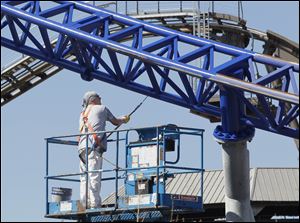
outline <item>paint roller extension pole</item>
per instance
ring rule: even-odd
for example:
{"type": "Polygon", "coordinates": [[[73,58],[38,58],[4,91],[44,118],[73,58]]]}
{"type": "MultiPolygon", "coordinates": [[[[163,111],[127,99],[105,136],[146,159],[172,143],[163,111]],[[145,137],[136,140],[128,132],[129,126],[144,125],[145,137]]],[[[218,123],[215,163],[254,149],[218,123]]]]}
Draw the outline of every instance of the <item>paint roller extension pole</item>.
{"type": "MultiPolygon", "coordinates": [[[[147,95],[140,104],[136,106],[134,110],[128,115],[130,117],[132,115],[138,110],[148,97],[147,95]]],[[[114,130],[116,130],[123,124],[119,124],[121,125],[116,126],[114,130]]],[[[113,133],[112,131],[109,135],[108,133],[107,140],[113,133]]]]}

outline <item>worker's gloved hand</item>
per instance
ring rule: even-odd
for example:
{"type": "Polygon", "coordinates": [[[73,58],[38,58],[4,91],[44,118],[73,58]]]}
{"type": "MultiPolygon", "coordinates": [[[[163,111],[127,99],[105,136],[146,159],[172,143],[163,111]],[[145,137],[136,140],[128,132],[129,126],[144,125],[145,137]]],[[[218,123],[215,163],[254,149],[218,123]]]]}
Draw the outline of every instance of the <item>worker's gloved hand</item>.
{"type": "Polygon", "coordinates": [[[126,115],[123,117],[123,119],[124,123],[128,123],[130,120],[130,116],[126,115]]]}

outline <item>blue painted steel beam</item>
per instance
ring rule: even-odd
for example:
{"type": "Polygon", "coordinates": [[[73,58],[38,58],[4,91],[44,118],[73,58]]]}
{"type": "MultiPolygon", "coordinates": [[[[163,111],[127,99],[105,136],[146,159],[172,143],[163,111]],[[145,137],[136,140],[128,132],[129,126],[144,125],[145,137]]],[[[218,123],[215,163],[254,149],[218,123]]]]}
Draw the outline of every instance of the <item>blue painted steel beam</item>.
{"type": "Polygon", "coordinates": [[[189,53],[178,58],[177,59],[179,62],[186,63],[194,60],[197,59],[202,56],[207,54],[209,50],[214,46],[211,45],[208,45],[201,47],[189,53]]]}
{"type": "MultiPolygon", "coordinates": [[[[299,110],[299,94],[295,76],[299,74],[299,64],[283,61],[262,55],[246,50],[194,36],[151,24],[82,3],[73,1],[58,1],[56,6],[43,10],[43,2],[35,1],[28,2],[24,5],[19,5],[23,2],[7,1],[1,1],[1,12],[4,16],[1,22],[1,45],[22,53],[27,54],[42,60],[65,68],[81,74],[82,78],[86,80],[98,79],[109,83],[174,104],[198,111],[207,115],[221,117],[221,107],[209,103],[209,99],[220,91],[237,92],[236,103],[247,107],[254,112],[254,117],[241,113],[237,118],[241,126],[248,125],[291,137],[297,138],[300,130],[289,127],[291,121],[298,118],[299,110]],[[253,63],[259,63],[277,68],[274,72],[266,74],[258,80],[254,71],[253,63]],[[263,107],[263,111],[257,110],[245,96],[245,92],[250,92],[259,98],[263,107]],[[214,56],[215,52],[231,56],[233,59],[214,68],[216,58],[214,56]],[[60,34],[56,46],[50,46],[48,33],[52,30],[60,34]],[[158,37],[146,46],[143,42],[142,32],[149,32],[158,37]],[[181,42],[197,49],[180,57],[179,51],[182,46],[181,42]],[[269,85],[274,81],[284,79],[284,87],[280,90],[264,87],[269,85]],[[274,99],[278,100],[277,116],[273,117],[270,106],[267,101],[274,99]],[[29,28],[32,23],[38,26],[42,37],[42,41],[38,40],[29,28]],[[186,63],[199,58],[205,58],[202,69],[186,63]],[[188,76],[196,77],[199,83],[195,94],[193,91],[191,84],[188,80],[188,76]],[[110,26],[114,24],[121,24],[127,27],[122,30],[111,34],[110,26]],[[85,18],[76,21],[73,17],[74,10],[85,12],[85,18]],[[124,73],[118,60],[118,53],[126,57],[126,65],[124,73]],[[52,19],[53,15],[65,15],[61,23],[52,19]],[[63,58],[69,53],[76,56],[76,62],[63,58]],[[128,46],[120,41],[125,38],[129,39],[133,37],[132,44],[128,46]],[[145,83],[138,82],[140,75],[146,75],[149,81],[145,83]],[[19,40],[16,31],[16,26],[22,30],[23,40],[19,40]],[[292,111],[285,111],[284,106],[291,103],[292,111]],[[108,52],[109,58],[104,58],[102,53],[104,49],[108,52]],[[11,36],[3,35],[4,30],[10,32],[11,36]],[[175,91],[168,92],[167,84],[175,91]],[[169,75],[170,70],[175,71],[176,74],[169,75]],[[35,45],[28,43],[29,38],[35,45]],[[139,60],[134,66],[134,60],[139,60]],[[19,21],[26,21],[25,25],[19,21]],[[287,86],[291,85],[293,91],[287,86]]],[[[233,125],[230,121],[227,125],[233,125]]]]}
{"type": "MultiPolygon", "coordinates": [[[[80,32],[79,30],[73,30],[69,28],[64,27],[50,21],[46,21],[45,25],[49,28],[55,30],[59,32],[65,33],[75,38],[77,37],[81,37],[82,41],[86,41],[91,42],[118,52],[122,53],[126,55],[135,57],[142,60],[146,60],[148,62],[155,63],[169,68],[178,71],[184,72],[190,75],[198,77],[202,77],[207,78],[218,83],[223,84],[229,85],[232,87],[242,88],[249,91],[254,93],[260,90],[262,94],[266,94],[270,97],[279,98],[279,99],[294,103],[298,103],[298,97],[294,97],[293,95],[281,94],[281,92],[271,91],[269,89],[261,88],[257,86],[249,85],[239,80],[238,81],[239,84],[236,84],[236,81],[221,75],[214,75],[208,72],[203,71],[205,70],[196,69],[192,66],[188,65],[184,65],[180,63],[175,63],[166,59],[164,60],[154,55],[149,54],[145,52],[135,51],[122,46],[123,45],[113,43],[113,42],[100,39],[101,38],[94,38],[90,36],[80,32]]],[[[38,23],[45,23],[35,16],[31,16],[24,13],[20,13],[14,9],[8,8],[5,6],[9,13],[17,13],[21,17],[25,19],[29,19],[34,21],[38,23]]],[[[229,52],[229,47],[222,48],[225,53],[229,52]]],[[[235,50],[231,53],[234,55],[238,52],[235,50]]],[[[216,44],[215,43],[215,47],[221,47],[216,44]]],[[[287,62],[280,62],[285,65],[287,62]]],[[[242,48],[237,51],[242,52],[242,48]]],[[[277,60],[275,64],[280,64],[277,60]]],[[[73,4],[77,6],[77,2],[73,4]]]]}
{"type": "Polygon", "coordinates": [[[53,8],[51,8],[40,13],[39,12],[39,16],[45,17],[46,18],[54,16],[63,13],[61,12],[66,12],[72,4],[73,3],[65,3],[60,5],[59,5],[53,8]]]}
{"type": "Polygon", "coordinates": [[[254,83],[262,85],[265,85],[273,81],[275,81],[283,77],[292,67],[289,65],[285,65],[287,66],[284,66],[258,79],[253,82],[254,83]]]}
{"type": "Polygon", "coordinates": [[[215,73],[226,73],[230,72],[233,73],[236,70],[247,65],[245,64],[246,60],[248,63],[248,59],[252,57],[251,56],[246,54],[234,58],[227,62],[218,66],[219,67],[214,67],[214,68],[210,70],[210,72],[215,73]],[[233,72],[231,72],[232,70],[233,72]]]}
{"type": "Polygon", "coordinates": [[[142,26],[140,25],[135,25],[133,26],[132,26],[128,28],[124,29],[119,32],[115,33],[111,35],[110,35],[108,39],[116,41],[133,34],[137,32],[140,29],[138,28],[142,28],[142,26]]]}

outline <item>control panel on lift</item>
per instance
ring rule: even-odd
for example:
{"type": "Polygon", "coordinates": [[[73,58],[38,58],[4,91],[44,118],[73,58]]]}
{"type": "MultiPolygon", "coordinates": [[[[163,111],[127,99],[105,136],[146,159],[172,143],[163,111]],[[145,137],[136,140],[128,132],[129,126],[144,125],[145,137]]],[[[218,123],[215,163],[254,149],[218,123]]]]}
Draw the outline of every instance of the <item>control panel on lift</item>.
{"type": "Polygon", "coordinates": [[[131,209],[146,207],[163,207],[184,208],[195,208],[200,209],[202,206],[202,197],[194,196],[187,196],[175,194],[170,194],[166,193],[166,182],[170,177],[174,177],[174,174],[167,172],[166,163],[166,153],[178,152],[177,163],[179,158],[180,144],[180,130],[174,125],[169,125],[159,128],[156,127],[150,128],[137,129],[138,137],[137,141],[127,143],[126,148],[126,170],[127,168],[125,183],[125,197],[119,197],[118,207],[131,209]]]}

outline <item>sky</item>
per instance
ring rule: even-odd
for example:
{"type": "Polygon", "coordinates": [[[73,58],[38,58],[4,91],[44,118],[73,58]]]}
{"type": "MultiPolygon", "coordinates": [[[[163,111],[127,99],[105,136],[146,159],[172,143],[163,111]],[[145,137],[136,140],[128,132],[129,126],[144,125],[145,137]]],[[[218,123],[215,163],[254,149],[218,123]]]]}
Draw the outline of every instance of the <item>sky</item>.
{"type": "MultiPolygon", "coordinates": [[[[128,114],[144,99],[143,95],[95,80],[91,82],[82,81],[80,75],[66,70],[64,70],[12,101],[1,108],[1,221],[55,221],[43,217],[45,213],[45,142],[44,138],[53,136],[77,134],[79,114],[81,110],[82,97],[86,91],[93,90],[98,92],[102,96],[102,101],[112,112],[116,116],[128,114]]],[[[161,125],[171,123],[181,126],[205,129],[204,138],[204,168],[210,170],[222,168],[221,146],[215,142],[212,134],[216,124],[198,116],[191,114],[188,109],[155,99],[149,97],[143,105],[123,128],[132,128],[161,125]]],[[[252,2],[243,2],[244,16],[249,27],[264,31],[271,30],[299,43],[299,3],[295,1],[269,2],[256,1],[252,2]]],[[[257,129],[254,139],[247,145],[250,152],[250,167],[299,167],[299,154],[292,139],[257,129]]],[[[51,165],[50,172],[63,173],[70,171],[76,172],[78,168],[78,161],[76,149],[72,149],[53,146],[53,153],[51,153],[51,165]]],[[[182,148],[183,153],[182,162],[197,166],[199,162],[198,158],[194,156],[196,148],[182,148]]],[[[1,46],[1,67],[15,59],[17,54],[1,46]]],[[[237,13],[228,2],[216,2],[215,11],[237,13]]],[[[111,193],[110,184],[106,182],[102,189],[102,198],[111,193]]],[[[74,198],[78,197],[79,184],[72,184],[74,198]]],[[[113,125],[108,125],[107,130],[113,129],[113,125]]],[[[111,168],[106,162],[104,165],[111,168]]]]}

